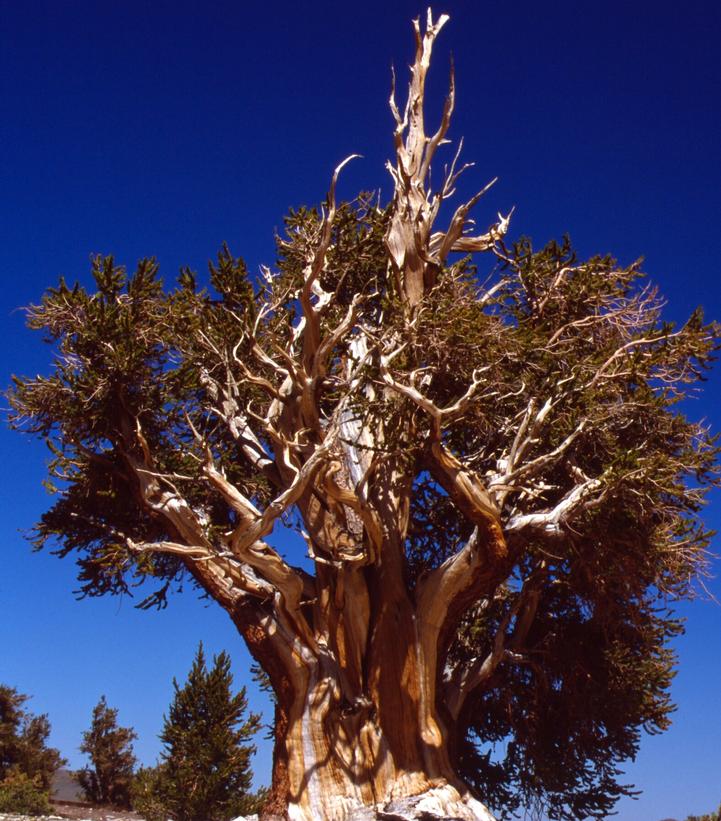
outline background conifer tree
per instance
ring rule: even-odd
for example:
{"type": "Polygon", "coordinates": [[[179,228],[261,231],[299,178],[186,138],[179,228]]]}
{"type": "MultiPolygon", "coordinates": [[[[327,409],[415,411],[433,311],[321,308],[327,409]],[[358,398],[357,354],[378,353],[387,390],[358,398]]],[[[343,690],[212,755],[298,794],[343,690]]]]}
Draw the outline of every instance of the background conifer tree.
{"type": "Polygon", "coordinates": [[[133,753],[132,741],[138,737],[132,728],[120,727],[117,723],[117,709],[108,707],[104,694],[93,710],[92,723],[90,729],[83,733],[83,742],[80,747],[81,751],[90,757],[91,766],[78,771],[77,778],[88,800],[98,804],[109,804],[121,807],[130,807],[130,791],[136,759],[133,753]]]}
{"type": "Polygon", "coordinates": [[[34,715],[28,711],[23,706],[29,697],[6,685],[0,685],[0,783],[11,776],[21,773],[33,780],[45,791],[49,791],[53,775],[57,769],[65,763],[58,750],[47,745],[51,727],[47,715],[34,715]]]}
{"type": "Polygon", "coordinates": [[[234,695],[232,691],[233,677],[230,668],[230,658],[224,651],[214,658],[212,668],[208,671],[201,643],[186,682],[182,687],[174,680],[175,694],[160,737],[164,745],[159,789],[168,814],[176,821],[224,821],[246,811],[252,776],[250,758],[256,749],[249,741],[260,727],[260,716],[252,713],[246,718],[247,703],[245,687],[234,695]]]}

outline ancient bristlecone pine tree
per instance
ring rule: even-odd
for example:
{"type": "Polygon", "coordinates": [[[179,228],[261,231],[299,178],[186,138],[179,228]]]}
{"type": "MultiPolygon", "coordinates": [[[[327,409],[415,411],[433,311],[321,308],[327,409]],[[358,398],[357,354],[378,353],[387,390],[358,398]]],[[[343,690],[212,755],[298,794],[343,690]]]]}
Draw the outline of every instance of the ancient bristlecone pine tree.
{"type": "Polygon", "coordinates": [[[445,141],[454,103],[453,79],[436,133],[425,133],[424,87],[432,46],[447,18],[429,15],[424,31],[416,21],[416,50],[405,108],[390,103],[395,123],[394,195],[388,206],[367,195],[337,206],[335,173],[324,208],[290,213],[276,266],[256,282],[224,246],[205,289],[185,270],[175,291],[164,291],[153,260],[143,261],[131,277],[107,258],[94,262],[96,293],[62,283],[29,311],[31,327],[43,328],[59,352],[51,376],[17,380],[13,393],[14,423],[48,438],[58,499],[38,525],[37,540],[77,556],[84,591],[90,595],[127,592],[135,581],[159,582],[144,604],[160,603],[186,575],[227,611],[272,684],[276,698],[273,782],[264,817],[342,821],[362,808],[425,793],[426,809],[460,818],[488,818],[481,801],[500,812],[538,801],[557,817],[604,816],[627,787],[619,784],[617,764],[636,752],[641,727],[654,732],[667,726],[673,657],[666,640],[680,629],[667,603],[686,593],[702,565],[707,536],[698,517],[704,483],[716,482],[716,449],[706,431],[679,414],[676,404],[699,378],[717,344],[717,330],[695,314],[680,328],[660,321],[660,300],[634,265],[624,268],[607,256],[580,263],[566,241],[534,252],[526,240],[507,247],[508,216],[477,236],[468,214],[483,192],[455,210],[445,230],[435,224],[463,169],[450,151],[440,187],[431,188],[430,169],[445,141]]]}

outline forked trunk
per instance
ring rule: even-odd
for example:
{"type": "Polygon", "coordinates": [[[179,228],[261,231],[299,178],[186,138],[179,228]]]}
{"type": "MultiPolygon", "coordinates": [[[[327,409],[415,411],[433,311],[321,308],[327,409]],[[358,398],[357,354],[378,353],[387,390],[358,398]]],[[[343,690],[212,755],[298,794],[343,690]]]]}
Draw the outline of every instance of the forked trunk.
{"type": "Polygon", "coordinates": [[[436,663],[420,638],[424,623],[405,593],[384,599],[369,598],[381,606],[371,607],[370,630],[361,655],[353,651],[353,644],[363,644],[363,637],[353,633],[353,610],[361,597],[358,590],[342,602],[338,587],[352,589],[353,581],[349,578],[336,588],[333,604],[320,619],[321,602],[316,605],[316,623],[324,623],[328,631],[315,637],[316,653],[297,642],[286,658],[283,670],[271,675],[276,693],[275,744],[272,791],[261,818],[297,821],[337,821],[375,817],[361,811],[386,808],[392,802],[422,795],[419,813],[423,810],[441,817],[486,821],[492,818],[484,806],[473,799],[454,771],[449,754],[452,736],[436,705],[436,663]]]}

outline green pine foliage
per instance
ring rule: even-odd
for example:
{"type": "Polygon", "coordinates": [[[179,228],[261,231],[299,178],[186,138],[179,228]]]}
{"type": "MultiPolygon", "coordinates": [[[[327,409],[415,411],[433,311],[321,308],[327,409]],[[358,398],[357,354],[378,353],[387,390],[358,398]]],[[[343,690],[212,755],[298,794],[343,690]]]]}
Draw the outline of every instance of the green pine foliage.
{"type": "Polygon", "coordinates": [[[133,751],[132,743],[137,736],[133,729],[117,726],[117,709],[109,708],[103,695],[93,710],[91,728],[83,733],[83,741],[79,749],[90,758],[91,766],[79,770],[76,777],[88,801],[96,804],[130,808],[130,788],[133,778],[133,772],[136,761],[133,751]]]}
{"type": "Polygon", "coordinates": [[[43,788],[41,779],[38,775],[32,778],[25,773],[17,770],[12,770],[0,783],[0,812],[35,816],[42,815],[49,815],[53,813],[53,809],[50,803],[47,789],[43,788]]]}
{"type": "Polygon", "coordinates": [[[65,763],[58,750],[47,745],[47,741],[50,733],[50,724],[47,715],[34,715],[23,707],[29,697],[6,685],[0,685],[0,782],[6,782],[10,777],[14,786],[6,785],[7,789],[26,791],[30,790],[30,783],[47,795],[50,789],[52,778],[57,769],[65,763]]]}
{"type": "Polygon", "coordinates": [[[245,688],[233,695],[230,659],[224,651],[214,658],[212,666],[209,670],[200,644],[187,680],[182,687],[174,680],[175,694],[160,737],[164,747],[159,768],[143,772],[135,786],[136,809],[146,808],[158,812],[162,807],[174,821],[225,821],[247,811],[254,804],[250,789],[252,778],[250,759],[256,748],[249,741],[260,727],[260,717],[254,713],[246,716],[247,704],[245,688]]]}
{"type": "MultiPolygon", "coordinates": [[[[491,686],[474,694],[464,708],[468,731],[460,756],[462,771],[491,807],[504,817],[523,807],[536,806],[551,819],[605,817],[619,796],[635,794],[631,785],[624,784],[619,762],[636,757],[642,729],[653,734],[669,728],[674,707],[669,695],[676,655],[668,643],[684,630],[671,605],[674,596],[692,595],[691,581],[704,566],[710,534],[697,516],[703,505],[703,485],[717,483],[718,440],[683,416],[677,405],[703,377],[718,343],[718,326],[704,326],[700,310],[679,328],[660,321],[660,300],[636,264],[623,268],[612,257],[595,257],[580,263],[568,239],[536,251],[525,238],[509,249],[503,268],[506,280],[495,312],[513,327],[500,348],[483,357],[498,369],[497,383],[507,397],[496,415],[491,406],[460,431],[453,444],[460,452],[486,446],[489,431],[502,429],[503,419],[523,413],[527,395],[545,396],[552,385],[569,386],[564,412],[539,453],[559,445],[582,426],[569,469],[601,477],[606,489],[561,540],[540,531],[522,546],[525,554],[504,590],[481,610],[469,615],[452,649],[458,659],[492,652],[492,638],[516,600],[520,579],[538,576],[536,615],[525,642],[534,650],[518,665],[500,665],[491,686]],[[644,324],[604,326],[597,319],[628,304],[636,304],[644,324]],[[624,344],[630,353],[623,381],[595,378],[624,344]],[[512,396],[522,384],[523,396],[512,396]]],[[[457,525],[444,526],[444,500],[431,488],[421,502],[434,532],[461,539],[457,525]]],[[[569,466],[550,471],[542,492],[552,508],[566,491],[569,466]]],[[[445,386],[437,404],[444,405],[457,387],[445,386]]],[[[463,320],[479,329],[490,317],[463,320]]],[[[466,380],[461,361],[450,371],[466,380]]],[[[429,556],[421,539],[415,555],[429,556]]],[[[488,458],[480,473],[495,468],[488,458]]],[[[458,328],[449,321],[446,339],[458,328]]]]}
{"type": "Polygon", "coordinates": [[[167,821],[169,814],[164,801],[164,768],[162,764],[154,767],[142,767],[137,770],[132,781],[130,791],[132,809],[142,816],[145,821],[167,821]]]}

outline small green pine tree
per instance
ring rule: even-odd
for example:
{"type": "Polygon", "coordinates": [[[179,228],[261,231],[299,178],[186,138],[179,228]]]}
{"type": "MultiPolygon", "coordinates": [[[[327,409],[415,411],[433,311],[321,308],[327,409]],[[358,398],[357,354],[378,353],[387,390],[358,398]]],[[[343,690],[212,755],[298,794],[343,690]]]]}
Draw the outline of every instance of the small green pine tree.
{"type": "Polygon", "coordinates": [[[0,685],[0,782],[4,782],[10,775],[14,777],[19,773],[23,774],[40,789],[48,793],[54,772],[65,762],[58,750],[47,746],[47,740],[50,733],[50,724],[46,715],[35,716],[22,707],[29,697],[6,685],[0,685]]]}
{"type": "Polygon", "coordinates": [[[132,728],[119,727],[117,723],[117,709],[109,708],[103,695],[93,710],[91,729],[83,733],[83,742],[80,747],[81,752],[89,756],[92,766],[84,768],[77,773],[77,778],[88,800],[94,803],[130,808],[130,787],[133,777],[133,771],[136,761],[133,751],[132,741],[138,737],[132,728]]]}
{"type": "Polygon", "coordinates": [[[247,701],[244,687],[233,696],[229,656],[224,651],[214,658],[212,668],[208,671],[201,643],[186,682],[181,688],[174,679],[175,695],[160,738],[165,746],[160,767],[159,789],[169,814],[176,821],[225,821],[246,810],[252,777],[250,758],[256,749],[248,742],[260,727],[260,716],[251,713],[246,720],[247,701]]]}

